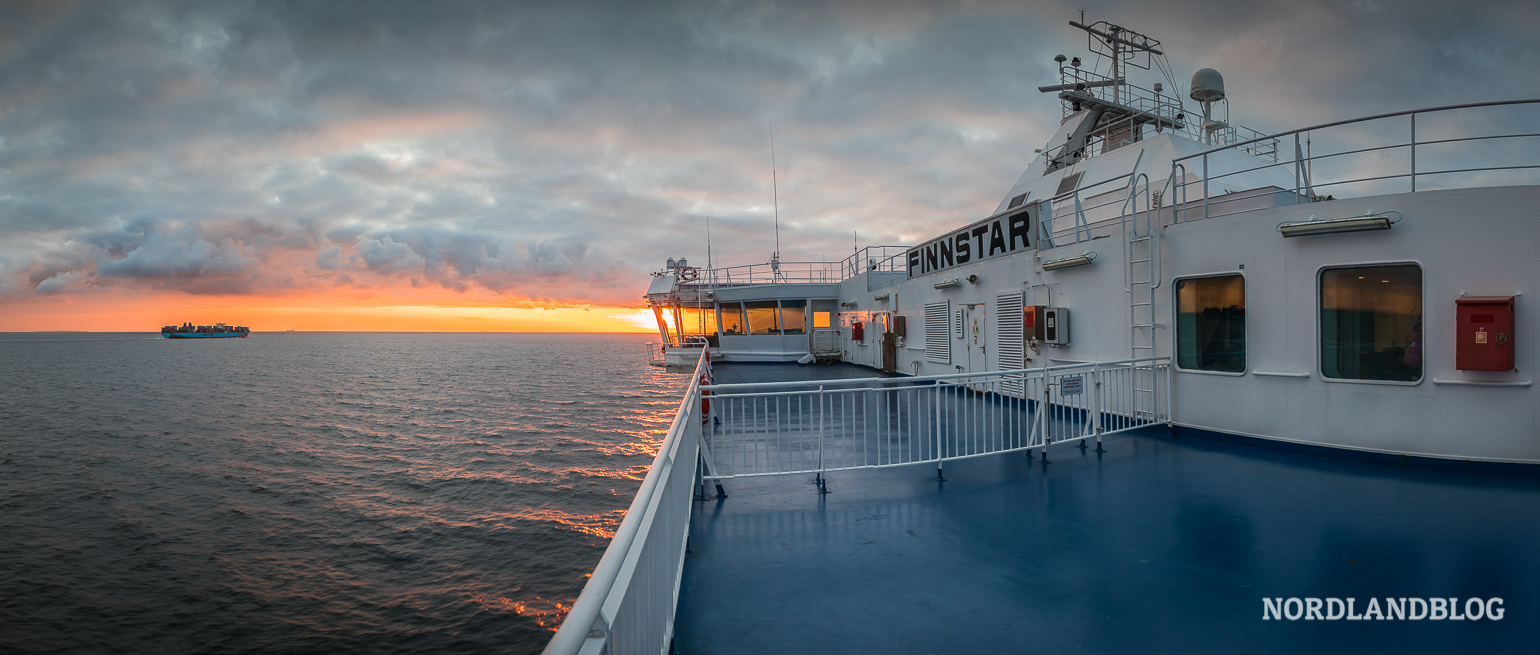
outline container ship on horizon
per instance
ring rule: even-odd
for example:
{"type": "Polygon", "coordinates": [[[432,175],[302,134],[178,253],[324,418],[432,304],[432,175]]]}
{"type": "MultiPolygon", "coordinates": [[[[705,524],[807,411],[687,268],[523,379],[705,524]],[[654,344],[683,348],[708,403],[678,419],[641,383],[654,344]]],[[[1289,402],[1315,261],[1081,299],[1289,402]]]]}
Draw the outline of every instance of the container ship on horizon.
{"type": "Polygon", "coordinates": [[[161,331],[162,337],[176,339],[207,338],[246,338],[250,331],[249,327],[241,326],[231,326],[221,323],[210,326],[196,326],[189,323],[185,323],[179,326],[164,326],[161,331]]]}

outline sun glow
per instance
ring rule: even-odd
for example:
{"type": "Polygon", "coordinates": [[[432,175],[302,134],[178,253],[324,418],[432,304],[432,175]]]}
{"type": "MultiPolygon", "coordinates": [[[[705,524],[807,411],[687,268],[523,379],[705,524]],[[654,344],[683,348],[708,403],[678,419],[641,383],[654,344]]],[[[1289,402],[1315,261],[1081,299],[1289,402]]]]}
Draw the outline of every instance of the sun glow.
{"type": "Polygon", "coordinates": [[[158,331],[161,326],[189,321],[201,324],[220,322],[251,327],[254,332],[311,331],[506,332],[657,332],[656,323],[648,309],[629,307],[535,305],[527,301],[512,302],[491,294],[466,294],[449,298],[417,297],[401,294],[366,296],[321,295],[270,297],[248,296],[195,296],[179,293],[160,292],[154,293],[37,296],[9,304],[0,315],[0,331],[42,331],[141,332],[158,331]]]}

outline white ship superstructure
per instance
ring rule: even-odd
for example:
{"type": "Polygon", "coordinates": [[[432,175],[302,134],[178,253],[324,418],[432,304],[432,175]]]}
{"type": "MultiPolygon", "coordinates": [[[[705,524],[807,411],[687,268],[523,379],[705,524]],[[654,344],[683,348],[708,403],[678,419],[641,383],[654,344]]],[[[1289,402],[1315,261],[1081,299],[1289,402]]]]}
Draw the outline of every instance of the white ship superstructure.
{"type": "Polygon", "coordinates": [[[1540,403],[1533,385],[1540,314],[1532,297],[1540,274],[1539,99],[1416,109],[1263,135],[1232,123],[1221,74],[1204,68],[1180,91],[1156,40],[1112,23],[1079,24],[1102,67],[1060,55],[1058,82],[1039,88],[1061,102],[1060,126],[989,215],[940,227],[920,244],[868,247],[839,262],[784,262],[701,269],[671,258],[646,293],[665,343],[649,345],[656,363],[692,373],[682,403],[632,507],[547,652],[1232,652],[1238,648],[1300,652],[1518,650],[1533,642],[1532,623],[1503,617],[1535,604],[1534,508],[1540,505],[1540,403]],[[1307,601],[1344,608],[1344,621],[1304,625],[1307,601]],[[1135,85],[1131,69],[1163,73],[1160,84],[1135,85]]]}
{"type": "MultiPolygon", "coordinates": [[[[1483,185],[1487,175],[1534,169],[1533,162],[1483,161],[1483,153],[1503,153],[1534,142],[1533,133],[1495,134],[1482,127],[1494,111],[1540,109],[1534,100],[1431,108],[1265,135],[1230,123],[1221,76],[1210,68],[1198,72],[1184,101],[1167,82],[1141,87],[1125,79],[1129,68],[1165,69],[1158,41],[1104,22],[1078,26],[1112,66],[1102,75],[1060,55],[1060,82],[1040,89],[1057,95],[1064,109],[1060,127],[989,216],[913,246],[870,247],[840,262],[767,264],[713,269],[673,266],[658,274],[648,295],[668,343],[709,342],[714,357],[728,361],[839,360],[905,376],[994,371],[1154,357],[1171,358],[1171,420],[1174,424],[1245,436],[1403,455],[1511,462],[1540,462],[1540,420],[1531,377],[1540,315],[1524,295],[1537,280],[1537,186],[1483,185]],[[1052,339],[1029,324],[1046,309],[1059,324],[1052,339]]],[[[675,347],[679,364],[696,351],[675,347]]]]}

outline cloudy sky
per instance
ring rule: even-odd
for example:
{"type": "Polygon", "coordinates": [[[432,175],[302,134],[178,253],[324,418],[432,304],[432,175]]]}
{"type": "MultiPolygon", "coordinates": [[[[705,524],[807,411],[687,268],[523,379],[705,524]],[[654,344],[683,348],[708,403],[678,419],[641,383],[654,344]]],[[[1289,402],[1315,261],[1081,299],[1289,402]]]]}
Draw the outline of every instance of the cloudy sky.
{"type": "Polygon", "coordinates": [[[1225,73],[1234,119],[1265,132],[1411,107],[1540,96],[1540,4],[1300,0],[1288,2],[676,2],[79,2],[0,2],[0,329],[154,330],[166,322],[227,320],[265,329],[615,329],[627,326],[651,273],[670,255],[705,263],[705,218],[710,216],[715,264],[764,262],[774,247],[769,126],[774,125],[783,260],[839,259],[850,252],[854,231],[861,245],[914,242],[990,212],[1058,124],[1058,104],[1035,86],[1054,83],[1054,54],[1084,55],[1085,35],[1065,24],[1080,14],[1139,30],[1162,41],[1180,82],[1205,65],[1225,73]]]}

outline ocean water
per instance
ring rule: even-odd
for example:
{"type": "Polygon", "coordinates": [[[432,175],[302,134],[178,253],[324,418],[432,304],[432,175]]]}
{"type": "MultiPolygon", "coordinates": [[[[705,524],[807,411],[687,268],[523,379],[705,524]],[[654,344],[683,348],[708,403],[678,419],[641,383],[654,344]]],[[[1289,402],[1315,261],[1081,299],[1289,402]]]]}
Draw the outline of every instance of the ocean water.
{"type": "Polygon", "coordinates": [[[538,653],[595,566],[655,454],[688,378],[646,365],[645,335],[322,333],[254,333],[249,339],[166,340],[150,334],[0,334],[0,652],[247,653],[538,653]]]}

